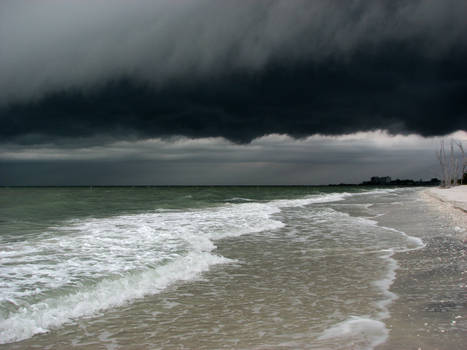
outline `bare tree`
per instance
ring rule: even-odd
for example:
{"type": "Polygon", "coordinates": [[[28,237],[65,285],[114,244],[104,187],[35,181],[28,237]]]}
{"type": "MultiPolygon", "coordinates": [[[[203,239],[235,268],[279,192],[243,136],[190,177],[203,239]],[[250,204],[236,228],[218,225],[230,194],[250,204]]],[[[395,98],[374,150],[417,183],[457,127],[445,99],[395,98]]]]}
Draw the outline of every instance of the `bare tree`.
{"type": "Polygon", "coordinates": [[[456,165],[456,161],[454,151],[454,143],[452,139],[450,142],[449,165],[448,175],[449,185],[451,185],[455,186],[457,183],[456,165]]]}
{"type": "Polygon", "coordinates": [[[458,183],[459,175],[461,180],[461,185],[463,182],[463,176],[467,167],[467,161],[465,155],[464,149],[461,141],[450,140],[449,153],[446,150],[445,140],[441,140],[440,147],[439,151],[436,154],[441,167],[442,186],[445,187],[456,186],[458,183]],[[456,156],[455,148],[455,144],[459,150],[461,154],[461,160],[457,154],[456,156]]]}
{"type": "Polygon", "coordinates": [[[461,171],[460,177],[461,185],[463,184],[464,175],[466,172],[467,165],[467,161],[464,150],[463,145],[461,141],[456,141],[456,145],[457,145],[460,151],[462,156],[461,165],[460,167],[461,171]]]}
{"type": "Polygon", "coordinates": [[[441,140],[440,144],[440,148],[436,155],[440,164],[441,170],[441,183],[442,187],[448,187],[448,169],[446,156],[445,147],[445,141],[441,140]]]}

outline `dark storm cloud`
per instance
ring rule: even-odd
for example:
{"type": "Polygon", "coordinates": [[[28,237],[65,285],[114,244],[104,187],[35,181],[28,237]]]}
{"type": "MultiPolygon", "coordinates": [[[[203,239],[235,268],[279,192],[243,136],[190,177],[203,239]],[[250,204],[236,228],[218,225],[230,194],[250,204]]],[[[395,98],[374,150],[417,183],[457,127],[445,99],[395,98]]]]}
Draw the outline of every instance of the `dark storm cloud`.
{"type": "Polygon", "coordinates": [[[386,129],[394,133],[414,132],[423,135],[439,135],[466,128],[467,54],[467,4],[464,0],[386,1],[263,0],[238,2],[208,0],[114,1],[7,1],[0,2],[0,136],[3,140],[34,143],[67,137],[85,137],[105,133],[114,137],[144,137],[182,135],[191,137],[222,136],[238,142],[247,142],[261,135],[279,133],[301,136],[318,133],[339,134],[361,130],[386,129]]]}

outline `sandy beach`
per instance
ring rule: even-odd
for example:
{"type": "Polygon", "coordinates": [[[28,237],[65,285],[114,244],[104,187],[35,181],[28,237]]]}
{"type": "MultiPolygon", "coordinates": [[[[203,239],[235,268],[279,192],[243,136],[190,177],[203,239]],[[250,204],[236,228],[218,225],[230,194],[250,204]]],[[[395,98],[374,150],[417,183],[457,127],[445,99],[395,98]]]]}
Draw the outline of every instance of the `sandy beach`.
{"type": "Polygon", "coordinates": [[[427,193],[431,196],[439,200],[448,204],[457,209],[467,212],[467,185],[458,186],[449,188],[433,188],[428,190],[427,193]]]}
{"type": "Polygon", "coordinates": [[[422,198],[432,205],[450,220],[452,220],[456,226],[456,230],[459,234],[459,238],[466,242],[467,240],[467,185],[448,188],[431,188],[422,192],[422,198]]]}

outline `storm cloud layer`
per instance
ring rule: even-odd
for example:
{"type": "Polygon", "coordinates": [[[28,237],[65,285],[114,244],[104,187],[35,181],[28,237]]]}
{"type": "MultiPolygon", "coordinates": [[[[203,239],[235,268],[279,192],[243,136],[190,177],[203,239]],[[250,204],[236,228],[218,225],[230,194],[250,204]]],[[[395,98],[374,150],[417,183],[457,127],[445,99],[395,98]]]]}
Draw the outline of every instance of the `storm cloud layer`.
{"type": "Polygon", "coordinates": [[[182,135],[195,138],[220,136],[241,143],[272,133],[287,134],[298,137],[316,134],[338,135],[367,130],[384,129],[394,133],[416,133],[424,136],[441,135],[467,128],[467,20],[467,2],[463,0],[376,0],[372,1],[354,0],[264,0],[248,1],[184,0],[93,1],[49,0],[33,1],[5,0],[0,3],[0,137],[4,142],[39,143],[68,138],[108,135],[117,138],[182,135]]]}

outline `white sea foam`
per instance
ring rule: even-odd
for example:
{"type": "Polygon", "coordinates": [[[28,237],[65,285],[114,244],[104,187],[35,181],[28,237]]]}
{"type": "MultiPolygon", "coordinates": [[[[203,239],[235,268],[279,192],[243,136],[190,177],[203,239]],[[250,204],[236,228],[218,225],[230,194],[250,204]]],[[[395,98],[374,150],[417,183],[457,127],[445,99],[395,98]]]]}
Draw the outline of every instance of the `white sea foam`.
{"type": "Polygon", "coordinates": [[[268,203],[279,208],[294,207],[302,207],[307,205],[323,203],[327,203],[339,201],[343,200],[348,197],[349,197],[355,194],[343,192],[345,193],[335,193],[325,194],[313,195],[300,199],[291,199],[275,200],[268,203]]]}
{"type": "Polygon", "coordinates": [[[392,257],[394,253],[394,249],[389,249],[384,251],[382,256],[379,257],[387,261],[387,269],[386,276],[379,280],[373,282],[374,286],[380,289],[384,297],[384,298],[375,303],[379,311],[376,317],[379,320],[384,320],[390,317],[388,306],[399,297],[396,294],[390,291],[390,288],[396,278],[396,271],[399,266],[396,260],[392,257]]]}
{"type": "Polygon", "coordinates": [[[65,234],[35,241],[16,243],[3,253],[0,274],[3,282],[0,286],[2,305],[9,304],[0,321],[0,342],[4,343],[21,340],[59,326],[76,318],[119,305],[144,295],[157,293],[172,282],[192,279],[213,265],[229,261],[210,252],[215,248],[213,240],[243,234],[275,229],[283,226],[282,222],[271,219],[271,215],[279,211],[278,206],[256,203],[248,203],[204,210],[161,212],[74,221],[60,228],[65,234]],[[12,310],[11,305],[17,305],[12,310]]]}
{"type": "Polygon", "coordinates": [[[255,200],[253,200],[248,198],[238,197],[231,197],[233,198],[229,198],[222,201],[227,202],[251,202],[255,200]]]}
{"type": "Polygon", "coordinates": [[[131,300],[150,294],[156,294],[174,282],[192,280],[200,273],[208,270],[211,265],[229,262],[231,260],[208,253],[193,252],[164,266],[128,275],[122,278],[112,279],[104,279],[92,287],[80,289],[74,293],[46,299],[41,302],[19,308],[15,313],[6,319],[0,321],[0,338],[2,343],[6,343],[26,339],[36,334],[46,332],[50,329],[59,326],[74,319],[87,315],[91,315],[98,311],[122,305],[131,300]]]}
{"type": "Polygon", "coordinates": [[[371,350],[376,346],[385,342],[389,333],[384,323],[380,321],[365,317],[357,316],[351,316],[350,318],[329,328],[322,333],[318,339],[320,341],[341,339],[341,346],[335,345],[332,347],[335,349],[350,349],[371,350]]]}
{"type": "Polygon", "coordinates": [[[280,228],[285,224],[272,217],[283,208],[341,200],[349,194],[328,194],[293,200],[278,200],[264,203],[250,202],[237,204],[231,203],[215,208],[181,211],[156,211],[148,213],[71,221],[46,233],[34,240],[13,243],[1,248],[0,282],[0,301],[2,308],[0,319],[0,343],[19,341],[60,326],[82,316],[91,315],[98,311],[118,306],[145,295],[158,293],[173,282],[190,280],[213,265],[230,261],[211,252],[215,249],[214,240],[280,228]]]}

